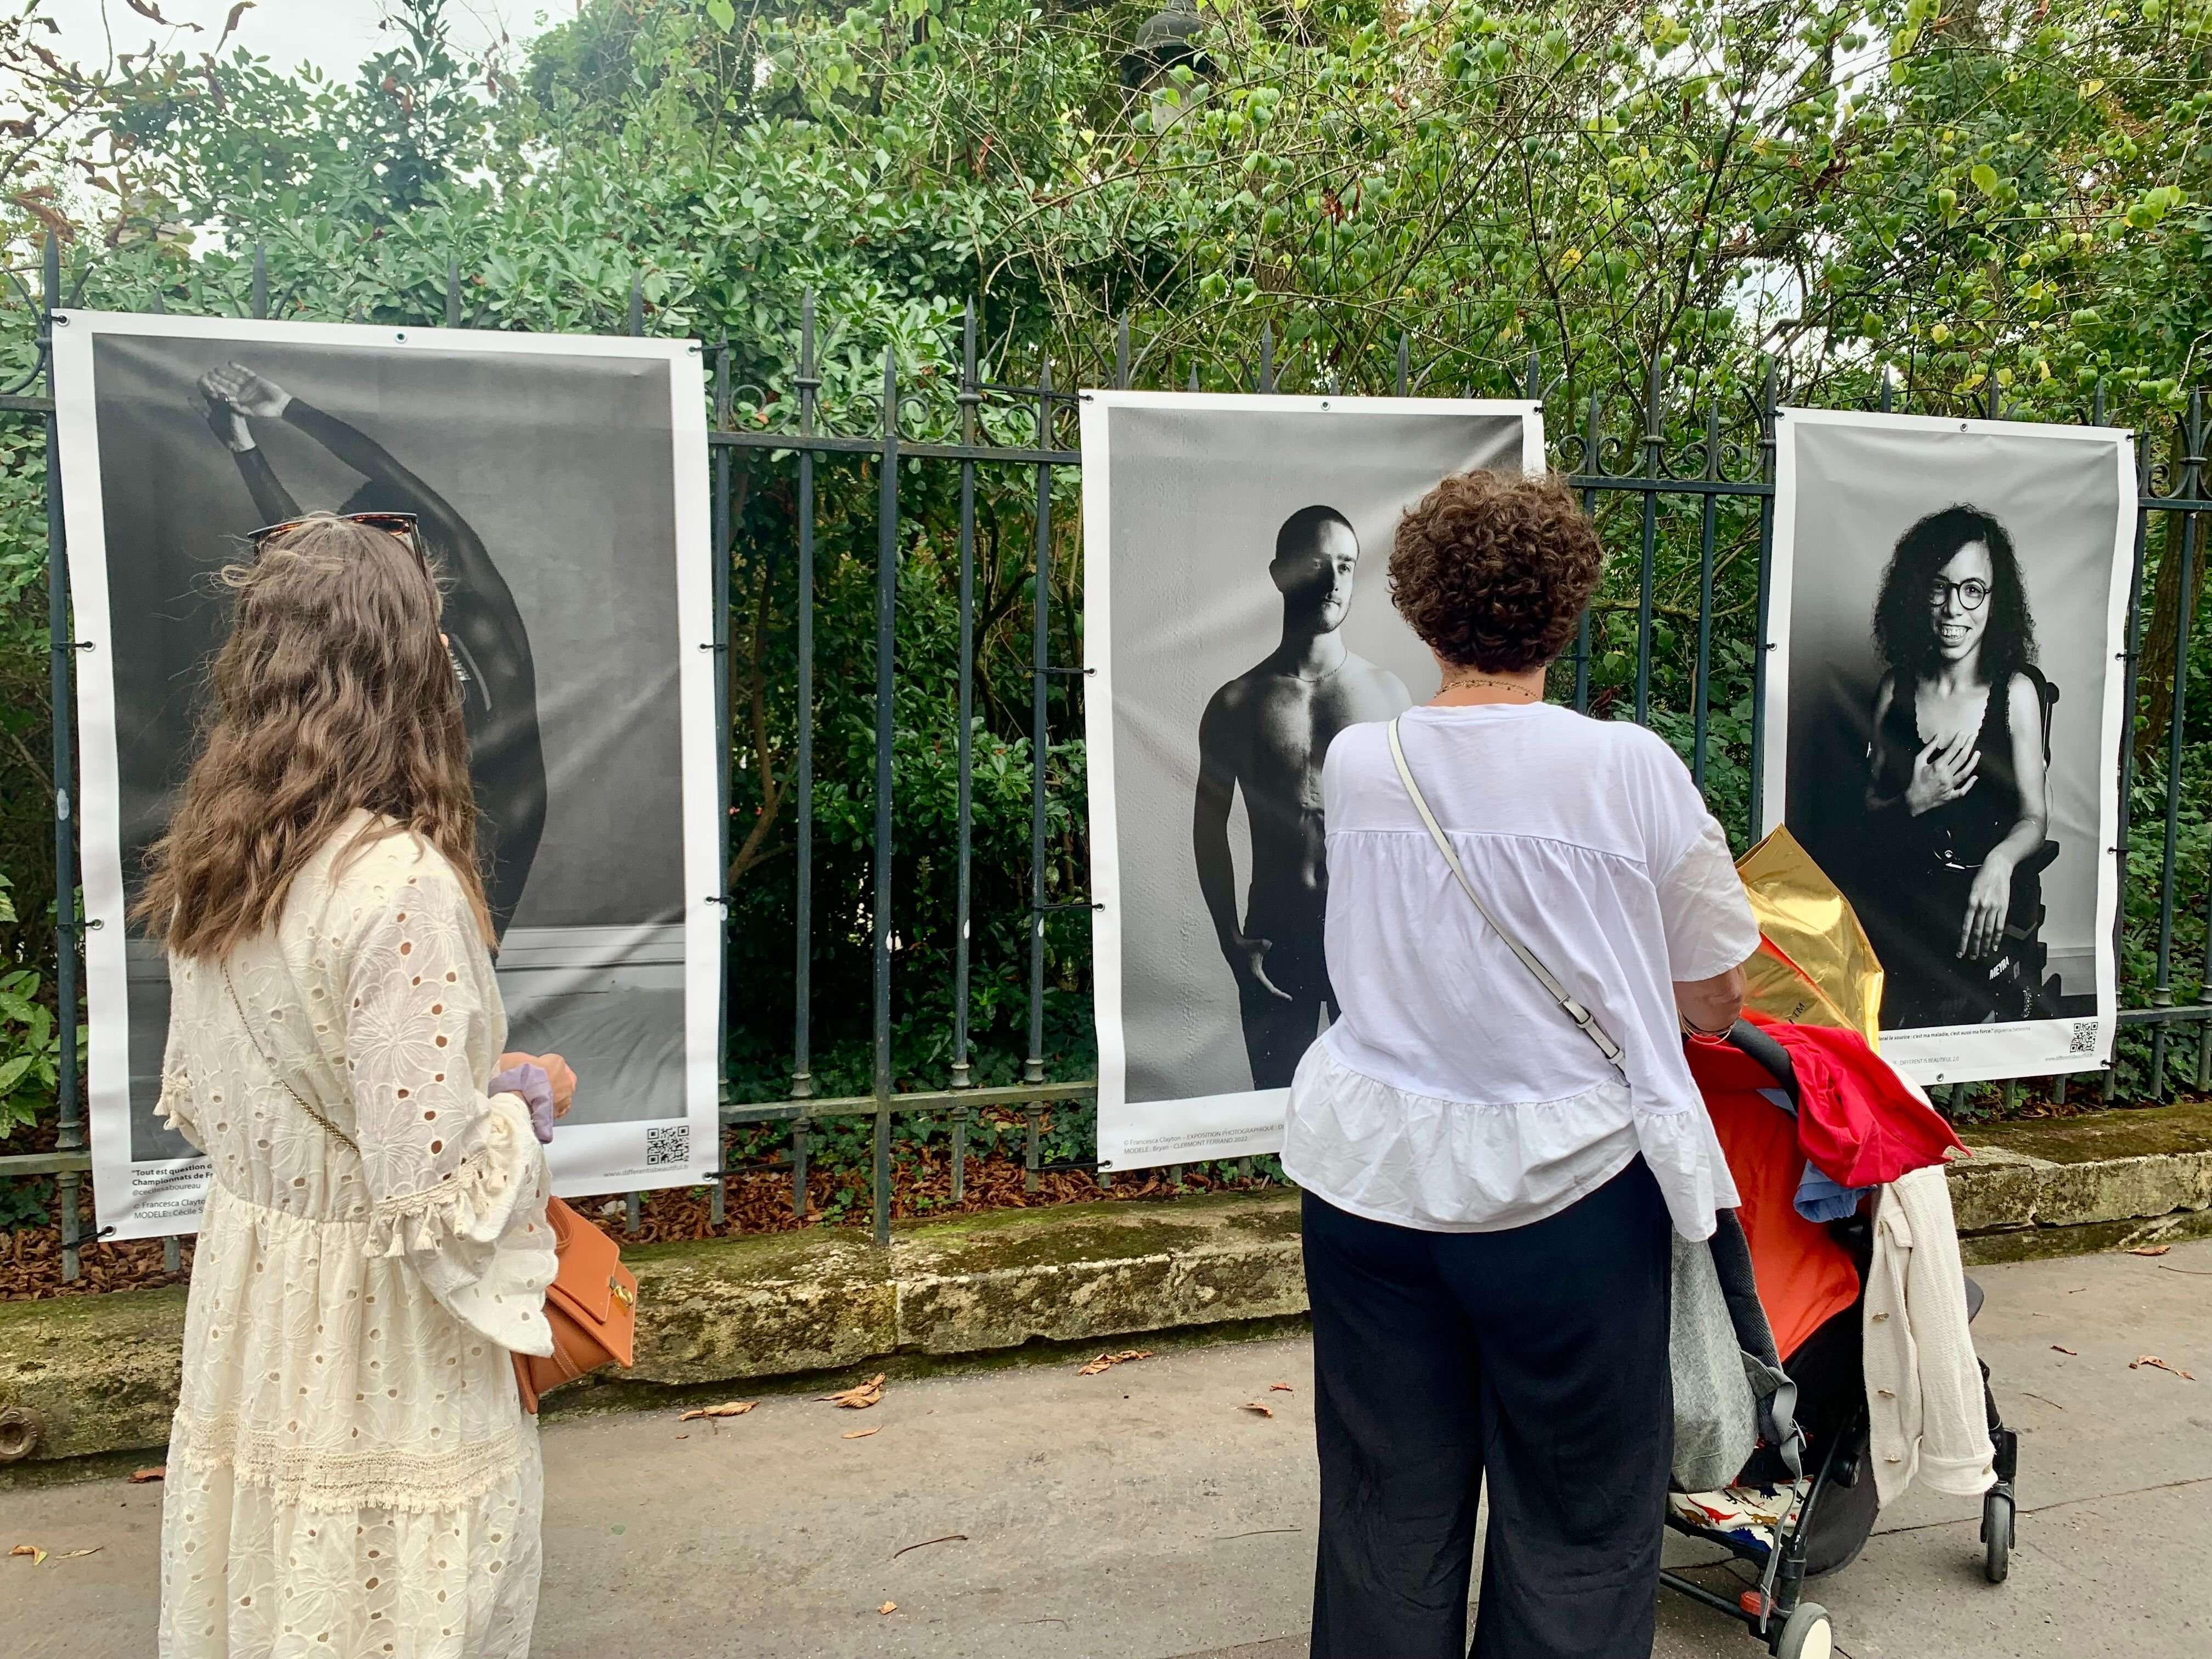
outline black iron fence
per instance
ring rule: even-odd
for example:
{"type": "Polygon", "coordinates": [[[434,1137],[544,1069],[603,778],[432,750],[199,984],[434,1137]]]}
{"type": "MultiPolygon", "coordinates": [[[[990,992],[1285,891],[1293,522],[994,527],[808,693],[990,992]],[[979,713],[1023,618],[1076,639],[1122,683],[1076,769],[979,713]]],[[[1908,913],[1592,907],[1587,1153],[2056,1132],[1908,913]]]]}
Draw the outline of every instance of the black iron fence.
{"type": "MultiPolygon", "coordinates": [[[[1084,1114],[1096,1091],[1076,1043],[1048,1054],[1047,1012],[1057,993],[1070,1027],[1084,1021],[1079,769],[1082,668],[1074,657],[1073,568],[1081,556],[1067,500],[1082,461],[1073,437],[1080,384],[1423,394],[1406,345],[1380,385],[1345,384],[1328,365],[1278,357],[1271,336],[1242,368],[1146,362],[1125,326],[1096,360],[1017,380],[981,361],[971,311],[957,374],[908,374],[886,348],[878,385],[857,394],[852,343],[821,327],[807,301],[787,385],[733,386],[727,346],[708,348],[715,370],[711,458],[725,807],[772,823],[790,805],[790,866],[725,844],[724,868],[742,873],[724,902],[768,892],[789,939],[787,980],[748,932],[736,948],[744,982],[727,985],[729,1176],[787,1174],[795,1213],[807,1213],[810,1166],[825,1137],[866,1133],[873,1237],[888,1239],[898,1147],[943,1137],[953,1203],[962,1200],[976,1126],[1018,1137],[1028,1188],[1054,1169],[1097,1169],[1084,1133],[1044,1143],[1048,1115],[1084,1114]],[[897,890],[902,701],[917,696],[952,714],[952,805],[950,882],[931,873],[926,919],[897,890]],[[1018,928],[1025,963],[994,982],[1022,1016],[992,1059],[1006,1080],[989,1083],[975,1027],[978,878],[987,874],[1018,928]],[[977,864],[978,741],[1015,757],[1026,725],[1027,869],[1014,869],[1005,837],[977,864]],[[951,617],[950,685],[901,662],[902,584],[925,549],[951,617]],[[851,574],[872,514],[874,565],[866,588],[838,587],[858,669],[817,681],[830,563],[851,574]],[[1026,601],[1026,712],[992,691],[994,727],[978,708],[980,646],[1018,637],[1012,594],[1026,601]],[[898,983],[912,948],[901,927],[949,937],[949,981],[921,1002],[898,983]],[[843,961],[827,1024],[842,1035],[842,1071],[866,1085],[824,1092],[819,975],[843,961]],[[787,1068],[764,1066],[762,1007],[790,1017],[787,1068]],[[1005,585],[1006,514],[1026,530],[1025,584],[1005,585]],[[825,839],[823,733],[838,738],[837,820],[825,839]],[[749,720],[733,714],[732,656],[744,655],[752,687],[749,720]],[[981,614],[978,554],[991,521],[990,614],[981,614]],[[753,605],[754,627],[737,638],[732,605],[753,605]],[[824,848],[839,857],[825,891],[824,848]]],[[[1660,728],[1740,841],[1759,835],[1778,367],[1755,386],[1702,384],[1674,392],[1658,366],[1638,387],[1569,394],[1530,357],[1517,393],[1547,402],[1553,455],[1601,526],[1613,568],[1553,686],[1577,708],[1660,728]]],[[[2212,1085],[2212,749],[2187,736],[2195,614],[2205,577],[2205,423],[2202,398],[2140,441],[2140,512],[2129,599],[2118,860],[2124,873],[2121,1039],[2133,1097],[2212,1085]],[[2148,849],[2130,826],[2149,816],[2157,838],[2148,849]]],[[[70,745],[72,659],[58,471],[48,468],[58,1008],[64,1031],[78,1019],[70,745]]],[[[77,1273],[79,1181],[89,1166],[73,1048],[65,1043],[55,1151],[0,1158],[0,1176],[58,1176],[65,1278],[77,1273]]],[[[15,387],[0,410],[44,422],[53,453],[52,404],[15,387]]],[[[1978,414],[2010,415],[1994,376],[1978,414]]],[[[2106,422],[2101,385],[2078,417],[2106,422]]],[[[46,301],[60,294],[60,272],[49,250],[46,301]]],[[[2098,1085],[2108,1101],[2123,1086],[2116,1066],[2098,1085]]],[[[726,1182],[714,1183],[713,1219],[722,1222],[726,1182]]],[[[460,319],[456,272],[445,320],[460,319]]]]}

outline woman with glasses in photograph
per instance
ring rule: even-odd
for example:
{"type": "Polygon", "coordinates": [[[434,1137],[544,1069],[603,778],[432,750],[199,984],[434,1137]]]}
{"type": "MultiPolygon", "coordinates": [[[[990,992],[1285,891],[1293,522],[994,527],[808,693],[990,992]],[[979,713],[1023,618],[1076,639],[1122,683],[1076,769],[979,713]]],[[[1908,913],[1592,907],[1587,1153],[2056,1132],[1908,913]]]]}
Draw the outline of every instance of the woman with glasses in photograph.
{"type": "Polygon", "coordinates": [[[2016,553],[2002,523],[1978,507],[1960,504],[1923,517],[1900,538],[1884,578],[1874,617],[1875,644],[1887,667],[1874,703],[1866,800],[1872,823],[1853,900],[1887,975],[1881,1024],[1890,1029],[1970,1024],[2031,1017],[2040,991],[2024,948],[2039,921],[2032,880],[2047,863],[2046,707],[2056,696],[2035,666],[2034,627],[2016,553]]]}
{"type": "Polygon", "coordinates": [[[526,1659],[538,1594],[542,1476],[534,1420],[521,1406],[511,1354],[552,1352],[543,1302],[556,1266],[544,1148],[576,1081],[560,1057],[503,1054],[507,1024],[494,972],[459,688],[441,629],[441,587],[408,522],[316,514],[268,535],[222,577],[234,599],[231,629],[213,663],[204,734],[133,915],[168,951],[172,1000],[158,1110],[208,1161],[212,1176],[196,1250],[162,1507],[161,1659],[258,1659],[315,1653],[339,1659],[526,1659]]]}
{"type": "Polygon", "coordinates": [[[264,526],[296,520],[302,511],[256,439],[252,421],[283,422],[366,480],[338,510],[343,514],[383,511],[412,514],[432,560],[451,579],[445,625],[464,686],[464,709],[482,822],[487,897],[496,934],[503,939],[529,875],[544,825],[547,794],[532,649],[514,594],[477,532],[444,497],[357,427],[301,400],[251,368],[231,362],[201,377],[198,392],[212,430],[231,452],[264,526]]]}

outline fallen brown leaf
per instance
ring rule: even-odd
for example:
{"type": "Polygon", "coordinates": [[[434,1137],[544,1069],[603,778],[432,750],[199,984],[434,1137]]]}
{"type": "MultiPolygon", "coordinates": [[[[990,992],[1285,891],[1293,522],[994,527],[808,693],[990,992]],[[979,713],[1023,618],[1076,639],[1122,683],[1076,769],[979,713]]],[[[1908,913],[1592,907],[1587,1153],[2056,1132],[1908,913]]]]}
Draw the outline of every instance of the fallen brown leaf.
{"type": "Polygon", "coordinates": [[[1152,1351],[1128,1350],[1117,1352],[1102,1353],[1079,1370],[1078,1376],[1098,1375],[1120,1364],[1146,1359],[1154,1356],[1152,1351]]]}
{"type": "Polygon", "coordinates": [[[832,1403],[847,1409],[866,1409],[878,1403],[884,1395],[886,1376],[883,1374],[878,1374],[867,1381],[852,1389],[831,1395],[819,1397],[824,1403],[832,1403]]]}
{"type": "Polygon", "coordinates": [[[1274,1414],[1273,1408],[1258,1401],[1251,1401],[1243,1403],[1241,1408],[1265,1418],[1272,1419],[1274,1414]]]}
{"type": "Polygon", "coordinates": [[[2131,1255],[2144,1257],[2160,1257],[2169,1253],[2172,1248],[2169,1244],[2132,1249],[2128,1253],[2131,1255]]]}
{"type": "Polygon", "coordinates": [[[679,1423],[704,1419],[727,1419],[743,1415],[755,1410],[759,1401],[732,1401],[685,1412],[679,1416],[679,1423]]]}
{"type": "Polygon", "coordinates": [[[1295,1392],[1294,1386],[1285,1383],[1279,1382],[1270,1385],[1270,1391],[1295,1392]]]}
{"type": "Polygon", "coordinates": [[[2152,1368],[2161,1370],[2187,1381],[2195,1381],[2192,1374],[2170,1364],[2160,1358],[2154,1355],[2145,1355],[2130,1363],[2130,1369],[2152,1368]]]}
{"type": "Polygon", "coordinates": [[[888,1615],[897,1611],[897,1604],[894,1601],[887,1601],[878,1608],[878,1614],[888,1615]]]}
{"type": "Polygon", "coordinates": [[[166,1465],[139,1468],[128,1478],[131,1484],[143,1484],[164,1480],[166,1476],[166,1465]]]}
{"type": "Polygon", "coordinates": [[[911,1551],[936,1545],[957,1541],[969,1541],[968,1534],[949,1534],[941,1537],[919,1542],[904,1547],[895,1552],[890,1559],[895,1559],[911,1551]]]}
{"type": "Polygon", "coordinates": [[[9,1552],[10,1558],[29,1557],[33,1559],[34,1567],[43,1563],[47,1556],[47,1552],[37,1546],[25,1544],[14,1547],[9,1552]]]}
{"type": "Polygon", "coordinates": [[[88,1557],[100,1553],[105,1547],[92,1547],[60,1553],[53,1555],[52,1559],[57,1561],[64,1561],[88,1557]]]}
{"type": "Polygon", "coordinates": [[[840,1437],[847,1440],[854,1440],[872,1436],[880,1431],[880,1425],[866,1429],[847,1431],[840,1437]]]}
{"type": "Polygon", "coordinates": [[[2052,1351],[2073,1357],[2078,1357],[2078,1351],[2057,1344],[2051,1344],[2052,1351]]]}

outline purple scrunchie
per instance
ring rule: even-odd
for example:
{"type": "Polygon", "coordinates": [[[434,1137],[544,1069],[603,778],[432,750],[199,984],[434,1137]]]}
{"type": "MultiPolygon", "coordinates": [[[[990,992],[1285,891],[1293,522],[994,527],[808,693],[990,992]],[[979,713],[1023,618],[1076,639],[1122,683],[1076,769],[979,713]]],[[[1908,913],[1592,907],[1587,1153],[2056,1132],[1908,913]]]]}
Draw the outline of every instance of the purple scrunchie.
{"type": "Polygon", "coordinates": [[[544,1069],[534,1064],[522,1064],[501,1072],[490,1079],[488,1093],[512,1093],[520,1096],[527,1104],[536,1137],[542,1143],[550,1143],[553,1138],[555,1104],[550,1079],[544,1069]]]}

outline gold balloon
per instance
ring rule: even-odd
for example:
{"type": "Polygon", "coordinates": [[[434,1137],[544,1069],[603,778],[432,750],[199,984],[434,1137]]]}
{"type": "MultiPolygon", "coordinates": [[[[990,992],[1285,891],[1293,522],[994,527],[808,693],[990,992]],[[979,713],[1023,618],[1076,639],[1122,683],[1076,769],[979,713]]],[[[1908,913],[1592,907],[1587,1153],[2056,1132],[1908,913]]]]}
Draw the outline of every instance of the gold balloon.
{"type": "Polygon", "coordinates": [[[1877,1048],[1884,972],[1849,902],[1785,827],[1776,829],[1737,863],[1762,937],[1760,950],[1745,966],[1747,1007],[1778,1021],[1856,1030],[1877,1048]]]}

